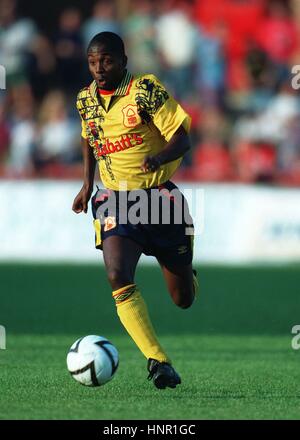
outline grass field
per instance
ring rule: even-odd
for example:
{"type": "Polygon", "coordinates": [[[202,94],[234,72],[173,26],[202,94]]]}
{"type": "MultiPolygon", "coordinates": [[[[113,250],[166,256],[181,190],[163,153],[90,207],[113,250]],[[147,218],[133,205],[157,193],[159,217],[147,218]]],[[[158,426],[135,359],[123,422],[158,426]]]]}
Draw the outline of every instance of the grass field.
{"type": "Polygon", "coordinates": [[[157,390],[146,379],[146,362],[119,324],[103,269],[95,266],[76,266],[12,265],[0,265],[0,276],[2,289],[0,301],[0,324],[5,325],[7,332],[7,350],[0,350],[0,419],[300,419],[300,352],[291,349],[291,327],[300,323],[300,302],[299,297],[300,269],[296,267],[274,268],[234,268],[208,267],[198,268],[202,294],[190,310],[175,309],[165,291],[162,278],[158,270],[152,267],[142,267],[137,274],[137,280],[141,286],[162,343],[166,347],[183,379],[182,385],[175,390],[157,390]],[[67,371],[65,361],[68,348],[79,337],[88,334],[100,334],[106,336],[117,346],[120,356],[120,367],[114,379],[103,387],[95,388],[84,387],[74,381],[67,371]]]}
{"type": "Polygon", "coordinates": [[[300,419],[300,407],[299,356],[289,349],[289,340],[283,337],[211,336],[186,335],[178,341],[178,337],[164,336],[162,340],[172,353],[178,369],[182,374],[183,384],[175,390],[157,390],[146,379],[145,363],[127,337],[114,337],[113,341],[119,349],[121,358],[119,370],[111,382],[100,388],[87,388],[74,381],[68,373],[65,366],[66,350],[77,336],[65,335],[45,336],[12,336],[9,347],[5,353],[1,353],[0,401],[1,419],[179,419],[300,419]]]}

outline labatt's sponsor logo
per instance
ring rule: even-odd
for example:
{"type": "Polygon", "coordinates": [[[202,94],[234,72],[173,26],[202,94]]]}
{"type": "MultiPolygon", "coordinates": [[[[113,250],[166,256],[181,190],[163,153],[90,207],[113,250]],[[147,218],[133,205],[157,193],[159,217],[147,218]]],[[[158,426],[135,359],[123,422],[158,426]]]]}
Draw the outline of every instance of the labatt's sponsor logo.
{"type": "Polygon", "coordinates": [[[142,136],[138,133],[133,133],[133,134],[122,136],[118,141],[112,142],[109,138],[105,138],[104,142],[100,145],[96,145],[96,148],[98,157],[109,154],[111,154],[129,149],[142,144],[143,140],[142,136]]]}

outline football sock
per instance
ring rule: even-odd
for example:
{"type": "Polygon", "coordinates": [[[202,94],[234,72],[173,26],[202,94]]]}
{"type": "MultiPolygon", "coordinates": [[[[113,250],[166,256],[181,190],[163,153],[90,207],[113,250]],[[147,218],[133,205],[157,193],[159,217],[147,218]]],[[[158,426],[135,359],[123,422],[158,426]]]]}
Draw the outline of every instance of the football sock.
{"type": "Polygon", "coordinates": [[[147,307],[136,285],[134,284],[130,284],[112,292],[112,295],[116,302],[117,312],[121,322],[138,347],[147,359],[151,358],[163,362],[171,363],[169,358],[159,343],[149,317],[147,307]]]}

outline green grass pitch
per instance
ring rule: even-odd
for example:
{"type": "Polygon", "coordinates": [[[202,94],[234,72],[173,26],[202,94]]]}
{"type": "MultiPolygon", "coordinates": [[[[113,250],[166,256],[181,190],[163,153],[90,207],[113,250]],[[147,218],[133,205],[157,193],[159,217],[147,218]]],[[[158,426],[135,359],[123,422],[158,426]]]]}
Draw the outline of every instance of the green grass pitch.
{"type": "Polygon", "coordinates": [[[137,279],[147,303],[162,344],[166,347],[182,377],[182,385],[174,390],[157,390],[147,379],[146,362],[118,322],[103,268],[94,266],[48,265],[28,265],[2,264],[0,268],[2,290],[0,300],[0,324],[5,326],[7,331],[7,350],[0,350],[0,419],[260,419],[300,419],[300,350],[296,351],[291,348],[291,326],[300,323],[299,289],[300,281],[300,269],[296,267],[268,268],[244,268],[198,267],[202,294],[191,309],[181,310],[173,306],[167,294],[158,268],[142,267],[138,269],[137,279]],[[99,334],[107,337],[118,347],[120,358],[120,366],[113,380],[103,387],[89,388],[76,383],[66,370],[66,353],[71,344],[79,337],[88,334],[99,334]]]}

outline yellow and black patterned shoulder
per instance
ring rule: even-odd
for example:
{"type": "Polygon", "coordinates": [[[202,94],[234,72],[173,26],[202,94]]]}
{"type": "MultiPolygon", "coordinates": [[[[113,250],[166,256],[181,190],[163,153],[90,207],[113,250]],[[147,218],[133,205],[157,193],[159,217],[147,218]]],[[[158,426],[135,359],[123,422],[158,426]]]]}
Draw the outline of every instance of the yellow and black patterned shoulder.
{"type": "Polygon", "coordinates": [[[156,77],[156,76],[152,74],[148,74],[137,77],[135,83],[135,99],[137,106],[139,115],[140,115],[143,121],[149,122],[162,105],[169,99],[169,95],[164,87],[156,77]]]}
{"type": "Polygon", "coordinates": [[[89,86],[82,88],[77,95],[76,104],[76,106],[80,113],[88,106],[88,102],[91,97],[90,93],[89,86]]]}

